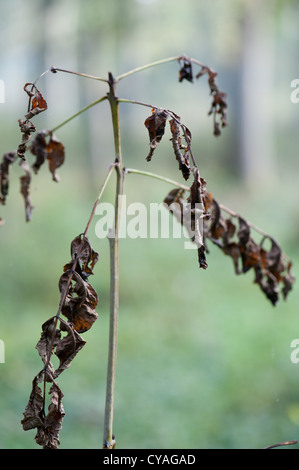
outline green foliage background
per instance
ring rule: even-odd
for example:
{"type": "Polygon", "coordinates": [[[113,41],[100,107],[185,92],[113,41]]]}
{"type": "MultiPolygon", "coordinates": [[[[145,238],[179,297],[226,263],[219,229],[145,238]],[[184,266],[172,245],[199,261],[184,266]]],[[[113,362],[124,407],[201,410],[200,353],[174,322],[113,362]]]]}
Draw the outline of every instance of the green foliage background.
{"type": "MultiPolygon", "coordinates": [[[[220,89],[228,92],[229,126],[217,140],[212,136],[212,121],[206,116],[210,103],[206,81],[178,84],[176,63],[131,76],[119,85],[118,96],[140,100],[172,109],[191,130],[199,168],[215,198],[274,236],[294,262],[294,275],[298,277],[298,220],[297,191],[298,108],[290,100],[290,81],[298,76],[298,39],[296,34],[298,7],[294,2],[265,1],[263,10],[256,10],[263,18],[265,35],[274,45],[273,61],[269,65],[272,78],[267,122],[271,124],[271,160],[264,165],[262,148],[254,176],[245,173],[240,152],[240,121],[242,117],[242,93],[254,93],[265,65],[256,64],[256,80],[250,89],[242,90],[243,24],[247,12],[244,0],[185,2],[165,0],[147,1],[72,1],[1,1],[1,43],[7,46],[0,52],[1,78],[5,83],[5,103],[0,104],[1,153],[17,148],[20,138],[17,120],[26,113],[27,99],[22,87],[52,65],[106,77],[109,70],[116,75],[153,60],[184,53],[199,59],[218,71],[220,89]]],[[[285,440],[298,439],[299,411],[299,366],[290,361],[290,342],[299,336],[297,283],[286,302],[282,301],[274,309],[253,283],[253,273],[235,277],[230,259],[211,245],[207,271],[199,270],[195,251],[183,249],[183,240],[121,239],[119,343],[116,385],[115,430],[118,448],[259,448],[285,440]]],[[[18,178],[21,168],[12,168],[9,198],[0,215],[5,221],[0,234],[1,271],[0,337],[5,343],[5,363],[0,365],[0,448],[36,448],[33,432],[23,432],[20,421],[30,393],[32,378],[43,367],[34,347],[39,338],[42,323],[56,313],[59,300],[58,281],[64,264],[69,261],[69,246],[72,239],[84,229],[99,187],[113,158],[113,145],[107,103],[94,109],[57,133],[66,148],[66,163],[59,171],[61,182],[53,183],[46,167],[33,179],[31,199],[35,207],[32,221],[26,224],[18,178]]],[[[94,249],[101,254],[92,283],[99,294],[98,320],[85,337],[87,344],[58,381],[64,394],[65,417],[61,434],[61,448],[101,448],[106,374],[109,302],[109,263],[108,242],[97,238],[92,228],[90,238],[94,249]]],[[[149,111],[125,104],[121,109],[123,153],[125,165],[158,173],[180,180],[170,143],[165,135],[150,164],[144,161],[148,150],[148,137],[143,123],[149,111]]],[[[48,75],[39,84],[50,108],[34,121],[39,129],[53,127],[83,106],[106,92],[106,85],[62,74],[48,75]]],[[[161,202],[171,187],[143,176],[129,175],[126,181],[127,202],[161,202]]],[[[104,196],[105,201],[113,201],[114,182],[112,177],[104,196]]],[[[258,115],[261,107],[252,111],[258,115]]]]}

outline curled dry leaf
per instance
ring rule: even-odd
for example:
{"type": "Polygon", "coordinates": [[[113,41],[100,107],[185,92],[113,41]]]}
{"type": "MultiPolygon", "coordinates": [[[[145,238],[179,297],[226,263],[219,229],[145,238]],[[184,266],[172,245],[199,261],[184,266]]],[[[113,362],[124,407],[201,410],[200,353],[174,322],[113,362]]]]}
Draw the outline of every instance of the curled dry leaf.
{"type": "Polygon", "coordinates": [[[208,265],[206,261],[205,252],[206,250],[204,240],[204,225],[203,223],[206,213],[203,196],[205,189],[205,180],[200,177],[198,167],[193,170],[194,174],[194,180],[192,185],[190,189],[190,196],[188,200],[191,206],[191,229],[194,234],[192,241],[194,241],[198,247],[198,259],[200,268],[206,269],[208,265]]]}
{"type": "Polygon", "coordinates": [[[292,263],[286,260],[286,257],[277,242],[269,235],[264,236],[260,243],[256,242],[252,237],[250,225],[245,219],[239,216],[232,217],[232,216],[225,217],[219,203],[214,198],[210,208],[211,215],[210,222],[205,219],[204,226],[204,234],[206,239],[209,239],[223,251],[223,253],[231,257],[233,262],[236,275],[246,273],[252,269],[254,272],[254,281],[260,288],[273,305],[277,305],[281,293],[284,299],[286,299],[295,279],[291,271],[292,263]],[[266,240],[270,241],[271,246],[268,250],[264,246],[266,240]],[[238,220],[238,229],[233,220],[233,219],[238,220]]]}
{"type": "Polygon", "coordinates": [[[188,81],[193,82],[193,76],[192,67],[192,63],[188,57],[184,57],[179,60],[181,67],[179,71],[179,82],[181,82],[185,79],[188,81]]]}
{"type": "Polygon", "coordinates": [[[184,197],[184,190],[179,188],[170,191],[164,200],[164,203],[166,207],[186,229],[192,242],[197,245],[199,268],[207,269],[208,265],[206,259],[206,249],[204,239],[204,226],[203,221],[206,216],[206,212],[202,195],[204,189],[205,181],[200,177],[197,167],[194,171],[194,181],[191,187],[189,199],[186,201],[184,197]]]}
{"type": "Polygon", "coordinates": [[[65,149],[63,145],[59,140],[54,134],[50,134],[50,137],[47,143],[47,138],[49,131],[45,130],[38,132],[30,147],[31,153],[36,156],[36,160],[32,167],[35,173],[38,173],[39,170],[44,163],[47,158],[48,161],[49,169],[52,174],[53,181],[59,182],[59,178],[57,174],[57,169],[64,163],[65,157],[65,149]]]}
{"type": "Polygon", "coordinates": [[[30,120],[33,117],[46,110],[47,108],[47,104],[40,91],[36,87],[33,83],[28,83],[24,85],[24,90],[29,97],[29,102],[28,106],[29,110],[25,115],[25,120],[18,119],[19,126],[22,134],[22,141],[17,150],[17,154],[21,159],[25,160],[25,153],[27,149],[28,144],[31,139],[31,134],[37,130],[30,120]],[[26,89],[31,85],[31,90],[26,89]]]}
{"type": "Polygon", "coordinates": [[[37,444],[41,445],[45,449],[56,449],[60,446],[59,435],[60,431],[62,427],[62,422],[65,415],[64,408],[62,402],[63,394],[60,389],[56,382],[53,382],[49,392],[51,399],[50,404],[48,408],[48,412],[43,421],[43,426],[37,427],[37,433],[35,437],[37,444]]]}
{"type": "Polygon", "coordinates": [[[93,268],[98,260],[98,254],[93,250],[87,237],[80,235],[71,242],[71,252],[72,260],[64,266],[64,274],[60,277],[59,288],[61,293],[67,292],[61,312],[64,314],[77,332],[81,333],[89,330],[98,317],[95,310],[98,303],[98,297],[96,292],[92,286],[88,283],[88,278],[93,272],[93,268]],[[75,271],[73,268],[75,263],[75,271]]]}
{"type": "Polygon", "coordinates": [[[27,145],[31,139],[31,134],[35,132],[36,130],[35,126],[28,120],[24,121],[20,119],[18,121],[19,125],[22,135],[22,141],[19,145],[17,150],[17,154],[21,159],[25,160],[25,153],[27,149],[27,145]]]}
{"type": "Polygon", "coordinates": [[[49,142],[46,147],[47,157],[50,172],[52,173],[52,177],[54,181],[58,182],[59,178],[57,174],[57,170],[64,162],[65,156],[65,152],[63,144],[52,134],[49,142]]]}
{"type": "Polygon", "coordinates": [[[38,132],[30,147],[30,150],[33,155],[35,155],[36,159],[33,165],[32,164],[32,168],[35,174],[37,174],[40,168],[44,163],[47,156],[47,144],[46,139],[47,131],[43,130],[43,131],[38,132]]]}
{"type": "Polygon", "coordinates": [[[42,331],[40,339],[35,347],[51,375],[53,379],[57,378],[60,373],[67,369],[76,355],[83,347],[86,343],[77,331],[76,331],[66,322],[63,319],[59,318],[60,328],[56,327],[57,322],[56,317],[52,317],[42,325],[42,331]],[[53,351],[59,360],[59,366],[55,369],[49,359],[53,353],[53,351]],[[66,336],[63,335],[67,332],[66,336]]]}
{"type": "Polygon", "coordinates": [[[59,435],[62,425],[62,421],[65,415],[64,409],[62,403],[63,395],[58,385],[47,376],[47,381],[53,382],[48,393],[51,397],[47,415],[45,412],[45,398],[39,385],[44,379],[45,370],[42,370],[34,379],[32,383],[32,389],[29,400],[24,413],[24,416],[21,422],[24,430],[37,429],[37,433],[35,437],[36,442],[45,449],[57,449],[59,446],[59,435]]]}
{"type": "Polygon", "coordinates": [[[6,201],[6,198],[8,194],[9,186],[9,174],[11,165],[16,161],[17,157],[16,151],[12,151],[5,154],[4,155],[2,161],[0,165],[0,203],[4,205],[6,201]]]}
{"type": "Polygon", "coordinates": [[[160,142],[163,136],[165,131],[165,127],[168,115],[165,109],[152,109],[152,115],[147,118],[144,123],[145,127],[148,129],[150,144],[150,151],[146,159],[148,161],[150,161],[154,152],[154,151],[160,142]]]}
{"type": "Polygon", "coordinates": [[[97,252],[94,251],[87,237],[83,236],[83,233],[75,237],[71,244],[71,255],[72,261],[66,265],[65,264],[64,270],[72,269],[73,260],[77,260],[76,271],[83,279],[87,281],[89,275],[93,274],[93,269],[98,260],[99,256],[97,252]]]}
{"type": "Polygon", "coordinates": [[[219,90],[218,85],[216,81],[217,73],[206,66],[203,66],[200,71],[196,76],[197,79],[206,74],[208,75],[208,82],[211,94],[213,97],[211,108],[208,114],[210,115],[213,114],[214,120],[214,135],[217,136],[221,135],[220,125],[221,123],[222,128],[227,126],[227,103],[226,99],[227,95],[219,90]],[[217,120],[217,115],[220,115],[220,123],[217,120]]]}
{"type": "Polygon", "coordinates": [[[32,213],[33,207],[31,203],[30,194],[31,172],[28,164],[26,161],[22,161],[21,165],[25,172],[25,175],[21,176],[20,178],[20,182],[21,186],[20,191],[24,199],[26,220],[27,222],[31,220],[32,213]]]}
{"type": "Polygon", "coordinates": [[[55,379],[65,370],[69,367],[74,358],[86,343],[79,333],[89,329],[97,317],[95,310],[98,299],[95,291],[86,279],[93,273],[93,268],[98,259],[98,254],[93,250],[87,237],[81,234],[74,239],[71,244],[71,253],[72,259],[70,263],[64,267],[64,273],[61,277],[59,283],[61,294],[60,308],[62,313],[68,318],[69,323],[59,317],[59,313],[45,322],[42,326],[42,332],[36,348],[44,364],[43,370],[39,372],[33,380],[31,394],[21,422],[24,430],[36,428],[37,432],[34,440],[45,449],[55,449],[59,447],[59,435],[65,414],[62,402],[63,395],[55,379]],[[51,397],[47,415],[45,411],[45,391],[47,382],[51,383],[49,393],[51,397]],[[51,361],[53,353],[57,356],[59,363],[56,369],[51,361]],[[44,380],[43,391],[39,384],[44,380]]]}
{"type": "Polygon", "coordinates": [[[47,109],[47,105],[46,101],[41,93],[34,84],[30,83],[26,83],[24,87],[24,91],[28,94],[29,98],[29,108],[31,104],[31,108],[25,116],[26,120],[28,120],[47,109]],[[26,89],[31,85],[31,90],[26,89]]]}
{"type": "Polygon", "coordinates": [[[180,126],[176,119],[171,119],[169,122],[172,136],[171,140],[176,158],[179,164],[179,169],[182,173],[185,180],[189,179],[191,171],[189,160],[190,156],[189,155],[189,146],[190,142],[188,142],[186,146],[182,144],[182,139],[180,133],[180,126]],[[184,149],[184,153],[180,152],[184,149]]]}
{"type": "Polygon", "coordinates": [[[82,277],[76,272],[73,273],[73,277],[69,287],[67,287],[69,278],[71,274],[71,271],[66,271],[60,278],[59,285],[60,293],[67,289],[67,295],[63,306],[61,310],[62,314],[66,317],[73,326],[74,330],[82,333],[90,329],[94,322],[97,320],[98,316],[95,310],[98,303],[98,297],[96,292],[90,284],[82,279],[82,277]]]}

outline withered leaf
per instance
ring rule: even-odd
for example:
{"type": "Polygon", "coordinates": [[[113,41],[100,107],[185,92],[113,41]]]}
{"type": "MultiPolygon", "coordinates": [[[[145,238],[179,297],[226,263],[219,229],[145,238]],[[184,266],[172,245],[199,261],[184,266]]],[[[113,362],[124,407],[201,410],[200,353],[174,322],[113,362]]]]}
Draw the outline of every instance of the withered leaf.
{"type": "MultiPolygon", "coordinates": [[[[98,303],[98,297],[96,292],[90,284],[82,279],[82,277],[76,272],[74,271],[72,281],[68,289],[64,304],[61,310],[62,314],[68,319],[78,333],[82,333],[90,329],[93,324],[97,319],[98,315],[95,310],[98,303]]],[[[67,271],[60,277],[59,286],[60,292],[63,292],[66,288],[71,272],[72,271],[67,271]]]]}
{"type": "Polygon", "coordinates": [[[205,255],[206,250],[204,242],[204,224],[203,222],[205,214],[205,207],[203,201],[203,197],[206,187],[205,180],[200,177],[198,168],[194,168],[193,172],[194,176],[194,180],[192,185],[190,189],[190,194],[189,201],[191,205],[191,230],[194,234],[192,240],[197,244],[198,248],[198,256],[199,264],[200,268],[206,269],[208,266],[205,255]]]}
{"type": "Polygon", "coordinates": [[[32,390],[30,395],[29,400],[24,413],[24,417],[21,422],[24,430],[28,430],[43,426],[42,413],[44,400],[43,399],[43,394],[38,384],[43,380],[43,370],[33,379],[32,386],[32,390]]]}
{"type": "Polygon", "coordinates": [[[28,143],[31,139],[31,134],[35,132],[36,130],[35,126],[29,120],[23,121],[20,118],[18,121],[19,125],[22,135],[22,143],[18,145],[17,154],[22,160],[25,160],[25,153],[27,149],[27,145],[28,143]]]}
{"type": "Polygon", "coordinates": [[[15,151],[14,151],[4,154],[2,161],[0,165],[0,203],[4,205],[6,201],[6,198],[8,194],[9,186],[9,173],[11,165],[16,161],[17,156],[15,151]]]}
{"type": "Polygon", "coordinates": [[[73,329],[71,325],[66,322],[60,317],[57,322],[56,317],[52,317],[42,325],[42,331],[40,339],[37,344],[36,348],[44,363],[47,367],[53,379],[57,378],[60,373],[69,367],[73,359],[86,343],[80,335],[73,329]],[[59,359],[59,366],[55,369],[53,365],[49,360],[53,352],[59,359]],[[56,327],[59,320],[60,328],[56,327]],[[64,337],[63,335],[64,331],[68,333],[64,337]]]}
{"type": "MultiPolygon", "coordinates": [[[[98,260],[99,256],[97,252],[94,251],[90,243],[89,239],[82,234],[80,234],[72,241],[71,246],[71,253],[72,261],[77,260],[77,264],[76,269],[83,279],[86,281],[89,275],[93,274],[93,269],[98,260]]],[[[66,269],[70,269],[70,264],[66,265],[66,269]]]]}
{"type": "Polygon", "coordinates": [[[55,370],[54,375],[55,378],[63,371],[69,367],[72,361],[77,354],[83,347],[87,342],[81,337],[77,331],[71,328],[69,324],[60,319],[61,325],[61,331],[65,330],[67,331],[67,335],[60,339],[60,340],[57,344],[55,353],[60,360],[59,367],[55,370]]]}
{"type": "Polygon", "coordinates": [[[25,171],[25,175],[21,176],[20,179],[21,187],[20,191],[24,199],[26,220],[27,222],[31,220],[32,213],[33,207],[31,203],[30,196],[30,192],[31,174],[30,169],[27,162],[26,161],[22,161],[21,165],[22,167],[25,171]]]}
{"type": "MultiPolygon", "coordinates": [[[[40,339],[36,345],[36,348],[44,364],[46,364],[51,356],[53,351],[57,345],[60,340],[61,334],[59,329],[55,327],[55,317],[52,317],[42,324],[42,331],[40,339]]],[[[52,373],[54,372],[54,368],[52,366],[52,373]]]]}
{"type": "Polygon", "coordinates": [[[36,87],[33,83],[28,83],[24,85],[24,90],[28,95],[31,102],[31,108],[25,116],[26,120],[28,120],[47,109],[47,104],[41,93],[36,87]],[[27,86],[31,85],[31,90],[27,90],[27,86]]]}
{"type": "Polygon", "coordinates": [[[47,158],[49,165],[49,169],[52,174],[52,177],[54,181],[58,182],[59,178],[56,171],[64,162],[65,156],[65,152],[63,144],[52,134],[50,138],[50,140],[46,147],[47,158]]]}
{"type": "Polygon", "coordinates": [[[24,430],[37,429],[37,433],[35,437],[36,442],[45,449],[57,449],[59,446],[59,435],[62,425],[62,421],[65,415],[64,409],[62,403],[63,394],[57,384],[53,381],[49,393],[51,395],[51,399],[47,414],[45,417],[44,408],[44,404],[45,398],[39,384],[43,380],[44,374],[43,369],[34,379],[32,383],[32,389],[29,400],[24,413],[24,416],[21,422],[24,430]]]}
{"type": "Polygon", "coordinates": [[[47,156],[47,150],[46,133],[48,133],[45,130],[38,132],[30,147],[30,150],[32,154],[36,156],[36,160],[34,164],[32,166],[34,173],[37,174],[40,168],[43,164],[44,163],[47,156]]]}
{"type": "Polygon", "coordinates": [[[47,109],[47,104],[43,97],[41,93],[34,84],[30,83],[26,83],[24,87],[24,91],[28,94],[29,98],[29,103],[28,107],[32,107],[25,115],[25,120],[18,119],[19,126],[22,134],[22,141],[19,145],[17,150],[17,154],[21,159],[25,160],[25,153],[27,149],[28,144],[31,139],[31,134],[37,130],[30,120],[34,116],[47,109]],[[31,89],[29,90],[26,88],[31,85],[31,89]]]}
{"type": "Polygon", "coordinates": [[[179,169],[182,173],[185,180],[188,180],[190,176],[191,170],[189,162],[189,156],[188,152],[189,146],[183,146],[180,131],[180,126],[175,118],[169,121],[172,136],[171,140],[176,158],[179,164],[179,169]],[[181,150],[184,150],[184,153],[182,154],[181,150]]]}
{"type": "Polygon", "coordinates": [[[60,278],[59,283],[59,288],[62,296],[66,293],[64,303],[60,312],[65,315],[76,331],[80,333],[87,331],[96,320],[98,316],[95,311],[98,301],[97,293],[89,283],[88,278],[93,272],[94,266],[98,260],[98,254],[93,250],[87,237],[82,234],[74,238],[71,244],[71,252],[72,260],[64,266],[64,272],[60,278]]]}
{"type": "Polygon", "coordinates": [[[241,245],[246,245],[249,240],[250,236],[250,228],[248,224],[244,219],[239,216],[238,218],[239,222],[239,230],[237,234],[239,241],[241,245]]]}
{"type": "Polygon", "coordinates": [[[184,193],[185,193],[184,189],[179,188],[175,188],[168,193],[164,200],[165,207],[174,215],[179,222],[183,225],[184,221],[184,206],[185,202],[184,193]]]}
{"type": "Polygon", "coordinates": [[[291,272],[292,264],[290,261],[287,265],[286,270],[286,272],[282,278],[282,282],[284,286],[282,290],[283,297],[286,301],[288,294],[292,288],[294,281],[295,283],[295,278],[291,272]]]}
{"type": "Polygon", "coordinates": [[[211,108],[208,114],[210,115],[213,114],[214,116],[214,135],[217,136],[221,135],[220,126],[220,125],[217,121],[217,115],[220,114],[221,118],[221,127],[226,127],[227,125],[227,110],[226,93],[220,92],[218,91],[213,94],[213,99],[212,103],[211,108]]]}
{"type": "Polygon", "coordinates": [[[144,123],[145,127],[148,129],[150,144],[150,151],[146,159],[148,161],[150,161],[154,152],[154,151],[160,142],[163,136],[165,131],[165,127],[168,115],[168,113],[163,109],[152,109],[152,115],[147,118],[144,123]]]}
{"type": "Polygon", "coordinates": [[[188,81],[193,82],[192,62],[191,62],[189,58],[185,57],[183,57],[182,59],[181,57],[180,63],[181,67],[179,71],[179,82],[181,82],[185,79],[188,81]]]}
{"type": "Polygon", "coordinates": [[[35,437],[36,442],[40,445],[45,449],[57,449],[60,444],[59,437],[60,431],[62,427],[62,422],[65,415],[64,408],[62,402],[63,394],[60,389],[56,382],[53,382],[49,392],[51,396],[51,400],[46,417],[43,420],[43,425],[37,427],[37,433],[35,437]]]}
{"type": "Polygon", "coordinates": [[[275,278],[272,274],[268,272],[264,272],[260,267],[259,265],[255,267],[255,278],[254,282],[258,284],[262,291],[271,302],[275,307],[279,301],[279,297],[278,284],[275,278]]]}
{"type": "MultiPolygon", "coordinates": [[[[210,240],[221,249],[223,253],[231,257],[233,262],[236,274],[246,273],[252,269],[255,274],[254,281],[274,306],[278,303],[280,296],[279,288],[282,286],[281,293],[285,300],[294,283],[295,279],[291,271],[292,262],[286,263],[284,258],[285,256],[277,242],[271,236],[264,236],[263,240],[259,243],[255,242],[252,236],[249,223],[242,217],[235,215],[239,223],[239,228],[237,232],[235,225],[231,220],[231,217],[225,218],[222,213],[220,205],[213,197],[212,204],[211,199],[212,195],[210,195],[208,200],[211,213],[210,219],[204,219],[204,232],[205,238],[210,240]],[[264,246],[265,240],[270,240],[272,246],[267,250],[264,246]]],[[[206,199],[206,192],[203,199],[206,199]]]]}
{"type": "Polygon", "coordinates": [[[227,108],[226,93],[220,91],[216,79],[218,73],[206,66],[203,66],[200,71],[196,76],[197,79],[206,74],[208,75],[208,82],[211,94],[213,97],[211,108],[208,114],[210,115],[213,114],[214,120],[214,136],[220,136],[221,134],[220,124],[221,123],[221,128],[227,126],[227,108]],[[220,123],[217,121],[217,116],[220,115],[220,119],[220,123]]]}
{"type": "Polygon", "coordinates": [[[200,268],[206,269],[208,267],[206,259],[206,248],[204,242],[204,230],[203,219],[205,216],[205,209],[202,200],[202,192],[205,185],[204,180],[200,178],[197,167],[194,171],[194,181],[191,187],[189,202],[187,203],[184,198],[184,190],[177,188],[169,192],[163,201],[166,207],[178,220],[186,229],[191,241],[196,244],[198,253],[198,260],[200,268]]]}

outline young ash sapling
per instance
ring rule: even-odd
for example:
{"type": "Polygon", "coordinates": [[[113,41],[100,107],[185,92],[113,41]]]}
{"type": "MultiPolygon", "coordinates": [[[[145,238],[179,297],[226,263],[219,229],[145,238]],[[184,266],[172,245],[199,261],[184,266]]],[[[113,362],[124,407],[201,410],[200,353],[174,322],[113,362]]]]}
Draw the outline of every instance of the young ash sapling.
{"type": "Polygon", "coordinates": [[[232,259],[236,275],[254,270],[254,281],[274,306],[282,295],[285,300],[295,281],[291,271],[292,264],[273,238],[218,202],[208,190],[206,181],[200,174],[192,147],[192,134],[177,114],[170,110],[150,104],[116,97],[116,88],[119,82],[133,74],[156,66],[172,62],[179,62],[179,82],[188,81],[193,82],[193,67],[199,67],[196,79],[207,75],[212,101],[208,114],[213,116],[214,136],[221,136],[221,131],[227,124],[227,111],[226,94],[220,91],[216,81],[217,73],[197,60],[184,56],[165,59],[137,68],[115,78],[110,72],[107,79],[52,67],[41,75],[34,83],[26,83],[24,89],[28,96],[28,108],[24,118],[18,120],[21,133],[21,142],[17,150],[4,154],[0,169],[1,204],[5,204],[8,195],[11,166],[18,161],[25,174],[20,178],[21,190],[25,205],[26,222],[31,220],[33,208],[30,197],[30,188],[32,173],[37,174],[42,166],[47,161],[52,178],[55,182],[59,181],[57,170],[65,161],[65,148],[54,133],[93,106],[107,100],[110,106],[114,140],[114,158],[109,167],[84,230],[72,240],[70,250],[71,260],[64,266],[59,282],[60,299],[56,315],[43,322],[41,336],[36,347],[44,366],[33,379],[31,394],[22,419],[23,430],[36,429],[35,441],[44,448],[55,449],[59,447],[59,434],[65,413],[62,401],[63,395],[57,383],[58,376],[70,366],[73,359],[86,343],[81,335],[89,330],[97,318],[98,296],[89,279],[98,260],[98,254],[92,247],[88,238],[88,232],[97,207],[112,173],[116,172],[115,205],[115,220],[112,228],[113,236],[109,236],[110,256],[110,323],[103,444],[103,448],[110,449],[115,447],[115,438],[113,434],[113,418],[119,300],[119,234],[121,205],[125,178],[132,173],[158,179],[175,187],[164,198],[165,207],[187,228],[191,241],[196,245],[199,267],[205,270],[208,266],[206,257],[208,240],[232,259]],[[135,169],[125,168],[123,164],[119,123],[119,107],[120,103],[137,105],[149,108],[153,111],[145,120],[144,124],[149,136],[149,150],[146,160],[151,161],[166,131],[166,125],[168,120],[171,144],[178,168],[184,180],[192,182],[187,186],[161,175],[135,169]],[[85,107],[51,130],[42,130],[36,133],[36,127],[31,121],[47,109],[46,101],[37,87],[38,80],[48,72],[57,73],[69,73],[107,83],[108,93],[85,107]],[[56,370],[51,361],[53,354],[57,356],[59,364],[56,370]],[[260,243],[254,240],[255,231],[263,235],[260,243]],[[28,162],[31,153],[36,159],[30,166],[28,162]],[[270,240],[270,249],[265,248],[265,240],[270,240]],[[51,403],[46,407],[46,398],[49,393],[51,403]]]}

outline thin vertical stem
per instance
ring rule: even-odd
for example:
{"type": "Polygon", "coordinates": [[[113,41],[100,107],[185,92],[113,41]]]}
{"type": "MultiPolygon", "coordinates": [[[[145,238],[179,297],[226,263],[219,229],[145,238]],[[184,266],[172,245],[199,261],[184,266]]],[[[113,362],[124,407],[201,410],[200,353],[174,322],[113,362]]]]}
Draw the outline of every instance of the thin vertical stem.
{"type": "Polygon", "coordinates": [[[121,206],[121,197],[123,193],[123,175],[119,121],[119,102],[115,95],[115,81],[111,73],[109,75],[109,84],[110,90],[107,96],[110,104],[113,128],[115,153],[116,185],[114,231],[110,235],[109,239],[110,251],[110,314],[109,337],[108,358],[107,371],[106,394],[103,444],[103,448],[108,449],[114,448],[115,444],[115,440],[113,434],[113,422],[114,400],[117,348],[118,322],[119,298],[119,233],[121,206]]]}

